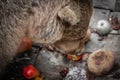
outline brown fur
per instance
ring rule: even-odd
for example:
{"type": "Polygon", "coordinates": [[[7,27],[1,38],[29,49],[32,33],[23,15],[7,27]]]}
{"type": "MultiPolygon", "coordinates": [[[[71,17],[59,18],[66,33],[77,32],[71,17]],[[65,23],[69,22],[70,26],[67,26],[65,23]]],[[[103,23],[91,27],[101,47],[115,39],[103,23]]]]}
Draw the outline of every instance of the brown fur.
{"type": "Polygon", "coordinates": [[[57,50],[61,52],[66,54],[69,53],[75,53],[75,54],[79,52],[82,52],[83,50],[84,45],[87,40],[86,39],[90,38],[90,33],[89,31],[87,35],[86,32],[87,34],[87,31],[89,23],[92,13],[92,1],[90,0],[75,0],[73,1],[65,7],[61,9],[58,13],[58,15],[64,23],[65,27],[65,30],[61,39],[54,44],[56,45],[54,45],[57,50]],[[87,36],[89,35],[89,37],[85,37],[87,36]]]}
{"type": "MultiPolygon", "coordinates": [[[[86,34],[86,33],[91,15],[92,9],[92,4],[91,0],[0,0],[0,65],[0,73],[6,65],[7,63],[11,62],[11,61],[16,54],[16,51],[23,37],[28,37],[34,42],[39,43],[52,44],[59,40],[76,40],[74,41],[82,40],[86,34]],[[70,8],[75,16],[73,20],[74,21],[72,21],[68,19],[65,21],[59,14],[58,16],[59,11],[60,11],[66,7],[66,6],[70,6],[70,8]],[[67,23],[68,25],[65,24],[67,23]]],[[[71,16],[72,14],[68,12],[71,18],[71,16]]],[[[64,15],[67,16],[68,14],[64,15]]]]}
{"type": "Polygon", "coordinates": [[[79,40],[80,39],[76,40],[63,40],[57,41],[54,45],[55,47],[54,48],[62,53],[66,54],[70,53],[71,54],[82,54],[80,53],[84,52],[84,46],[85,44],[90,38],[91,33],[89,29],[87,32],[87,33],[84,38],[79,40]]]}

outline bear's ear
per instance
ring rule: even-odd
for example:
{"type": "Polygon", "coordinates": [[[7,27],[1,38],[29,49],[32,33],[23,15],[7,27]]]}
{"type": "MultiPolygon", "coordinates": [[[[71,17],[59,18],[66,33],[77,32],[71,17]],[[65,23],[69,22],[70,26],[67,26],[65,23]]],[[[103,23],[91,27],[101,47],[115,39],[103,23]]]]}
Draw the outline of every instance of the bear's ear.
{"type": "Polygon", "coordinates": [[[70,0],[72,1],[65,6],[61,8],[58,12],[58,16],[60,19],[61,20],[70,24],[70,25],[74,25],[80,21],[80,7],[78,3],[76,1],[72,0],[70,0]]]}
{"type": "Polygon", "coordinates": [[[77,14],[76,16],[75,12],[68,7],[64,7],[66,8],[62,8],[58,13],[58,16],[61,20],[66,22],[70,24],[71,25],[75,25],[78,21],[77,14]]]}
{"type": "Polygon", "coordinates": [[[81,14],[82,12],[81,13],[81,8],[88,8],[87,11],[90,12],[90,17],[92,13],[92,6],[91,8],[92,4],[92,0],[70,0],[70,2],[65,6],[61,8],[58,12],[58,16],[60,19],[61,20],[64,22],[66,22],[70,24],[70,25],[74,25],[78,23],[79,23],[81,14]]]}

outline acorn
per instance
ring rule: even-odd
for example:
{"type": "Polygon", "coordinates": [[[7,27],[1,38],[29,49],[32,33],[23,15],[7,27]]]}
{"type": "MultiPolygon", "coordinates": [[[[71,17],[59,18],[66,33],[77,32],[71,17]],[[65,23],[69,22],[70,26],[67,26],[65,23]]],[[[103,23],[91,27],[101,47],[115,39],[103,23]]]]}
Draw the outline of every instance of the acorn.
{"type": "Polygon", "coordinates": [[[108,34],[111,30],[111,24],[106,20],[99,20],[97,23],[96,27],[95,28],[96,32],[100,35],[104,35],[108,34]]]}
{"type": "Polygon", "coordinates": [[[111,51],[102,49],[100,49],[96,51],[89,55],[88,62],[87,60],[88,66],[88,70],[92,73],[98,76],[100,76],[108,73],[112,68],[115,62],[115,56],[111,51]]]}

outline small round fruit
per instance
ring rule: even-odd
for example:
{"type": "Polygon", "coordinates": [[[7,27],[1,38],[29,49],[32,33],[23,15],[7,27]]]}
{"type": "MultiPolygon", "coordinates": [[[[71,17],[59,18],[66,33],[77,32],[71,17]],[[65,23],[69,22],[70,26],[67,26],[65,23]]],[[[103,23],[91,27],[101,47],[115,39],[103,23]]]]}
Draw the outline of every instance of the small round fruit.
{"type": "Polygon", "coordinates": [[[35,77],[39,76],[39,71],[32,65],[28,65],[24,67],[23,70],[23,76],[27,79],[35,78],[35,77]]]}
{"type": "Polygon", "coordinates": [[[98,20],[95,30],[96,28],[97,33],[101,35],[105,35],[109,33],[111,29],[111,27],[110,23],[106,20],[100,20],[99,22],[98,20]]]}

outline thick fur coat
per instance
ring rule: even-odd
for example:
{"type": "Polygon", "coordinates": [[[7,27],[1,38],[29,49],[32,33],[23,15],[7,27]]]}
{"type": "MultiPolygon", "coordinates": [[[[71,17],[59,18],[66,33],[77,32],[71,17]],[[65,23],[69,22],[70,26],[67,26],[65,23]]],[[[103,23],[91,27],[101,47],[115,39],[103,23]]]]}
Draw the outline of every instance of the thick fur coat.
{"type": "Polygon", "coordinates": [[[50,44],[55,44],[56,46],[60,46],[56,43],[59,42],[68,41],[72,42],[77,41],[79,42],[76,44],[80,44],[76,47],[85,42],[82,42],[86,34],[88,27],[90,19],[92,12],[92,0],[0,0],[0,75],[4,70],[5,66],[9,63],[10,63],[14,56],[17,54],[16,51],[23,37],[29,37],[33,42],[37,43],[50,44]]]}

